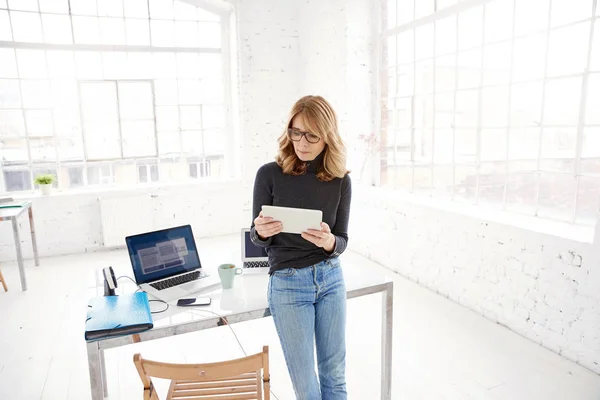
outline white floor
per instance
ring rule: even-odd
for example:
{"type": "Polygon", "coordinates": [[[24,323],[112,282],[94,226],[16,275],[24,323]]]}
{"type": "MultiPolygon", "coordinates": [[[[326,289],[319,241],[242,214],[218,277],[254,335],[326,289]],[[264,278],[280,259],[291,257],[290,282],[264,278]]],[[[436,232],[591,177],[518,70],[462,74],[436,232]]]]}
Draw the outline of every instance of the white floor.
{"type": "MultiPolygon", "coordinates": [[[[593,373],[397,275],[392,275],[395,282],[394,325],[393,399],[405,400],[596,400],[600,399],[600,376],[593,373]]],[[[27,270],[29,290],[21,293],[16,264],[3,264],[1,268],[9,285],[9,292],[0,294],[0,400],[54,399],[90,400],[87,364],[83,334],[86,301],[90,295],[95,270],[111,264],[119,273],[130,273],[129,259],[124,250],[108,252],[42,259],[41,266],[35,268],[29,260],[27,270]]],[[[132,355],[138,351],[147,358],[175,362],[204,362],[243,356],[242,352],[227,326],[216,329],[126,347],[106,352],[110,400],[142,399],[141,385],[132,362],[132,355]]],[[[348,301],[348,387],[350,399],[367,400],[379,398],[380,336],[381,311],[380,295],[348,301]]],[[[280,400],[294,399],[291,386],[271,318],[232,325],[247,353],[258,352],[265,343],[271,347],[272,392],[280,400]]],[[[199,248],[207,247],[238,248],[239,238],[235,236],[198,240],[199,248]]],[[[365,259],[372,268],[384,268],[365,259]]],[[[361,257],[350,252],[342,257],[361,257]]]]}

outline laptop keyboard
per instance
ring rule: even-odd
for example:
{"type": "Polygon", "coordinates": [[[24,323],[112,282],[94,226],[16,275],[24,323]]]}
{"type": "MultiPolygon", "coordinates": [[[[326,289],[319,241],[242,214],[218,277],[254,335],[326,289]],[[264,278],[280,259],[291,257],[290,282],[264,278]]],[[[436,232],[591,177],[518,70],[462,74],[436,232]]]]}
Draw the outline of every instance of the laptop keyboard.
{"type": "Polygon", "coordinates": [[[245,268],[269,268],[269,266],[268,261],[254,261],[252,262],[245,262],[244,265],[245,268]]]}
{"type": "Polygon", "coordinates": [[[152,283],[149,285],[158,290],[164,290],[169,288],[175,286],[187,283],[198,279],[207,277],[208,275],[200,271],[194,271],[185,275],[181,275],[169,279],[154,283],[152,283]]]}

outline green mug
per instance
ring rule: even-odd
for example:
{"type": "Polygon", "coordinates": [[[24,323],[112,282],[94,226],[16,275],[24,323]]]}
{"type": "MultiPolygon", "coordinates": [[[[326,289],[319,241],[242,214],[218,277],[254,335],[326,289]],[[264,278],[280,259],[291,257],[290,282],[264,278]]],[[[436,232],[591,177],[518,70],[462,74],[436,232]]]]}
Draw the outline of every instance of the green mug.
{"type": "Polygon", "coordinates": [[[218,266],[218,270],[223,289],[228,289],[232,288],[235,275],[241,275],[243,271],[242,268],[236,268],[234,264],[222,264],[218,266]]]}

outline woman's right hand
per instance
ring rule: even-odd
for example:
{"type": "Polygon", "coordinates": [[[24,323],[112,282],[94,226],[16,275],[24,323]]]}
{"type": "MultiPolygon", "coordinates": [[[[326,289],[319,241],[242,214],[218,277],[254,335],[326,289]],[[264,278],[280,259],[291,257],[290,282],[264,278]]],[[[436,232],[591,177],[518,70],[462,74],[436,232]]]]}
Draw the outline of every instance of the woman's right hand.
{"type": "Polygon", "coordinates": [[[262,240],[266,239],[275,235],[281,232],[283,228],[283,224],[279,221],[275,221],[272,217],[262,217],[262,210],[254,221],[255,228],[258,235],[262,240]]]}

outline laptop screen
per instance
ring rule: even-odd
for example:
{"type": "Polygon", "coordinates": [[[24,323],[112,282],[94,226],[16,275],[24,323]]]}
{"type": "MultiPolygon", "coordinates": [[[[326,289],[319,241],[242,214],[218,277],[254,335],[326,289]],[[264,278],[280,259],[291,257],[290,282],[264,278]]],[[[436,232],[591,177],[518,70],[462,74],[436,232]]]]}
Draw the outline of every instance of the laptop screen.
{"type": "Polygon", "coordinates": [[[201,266],[191,227],[188,225],[126,237],[126,242],[137,284],[150,282],[185,272],[200,268],[201,266]]]}
{"type": "Polygon", "coordinates": [[[248,229],[244,229],[243,232],[243,242],[242,240],[243,252],[242,257],[244,262],[249,261],[267,261],[268,257],[265,248],[254,245],[250,237],[250,232],[248,229]]]}

